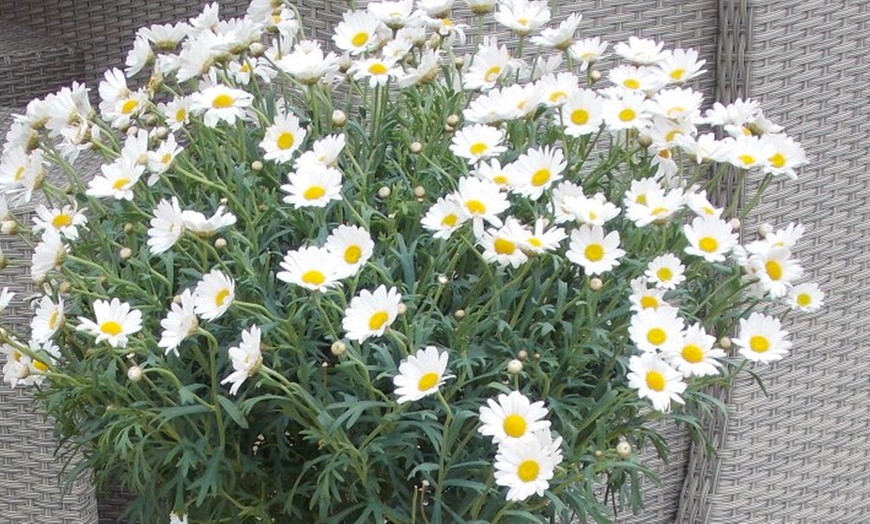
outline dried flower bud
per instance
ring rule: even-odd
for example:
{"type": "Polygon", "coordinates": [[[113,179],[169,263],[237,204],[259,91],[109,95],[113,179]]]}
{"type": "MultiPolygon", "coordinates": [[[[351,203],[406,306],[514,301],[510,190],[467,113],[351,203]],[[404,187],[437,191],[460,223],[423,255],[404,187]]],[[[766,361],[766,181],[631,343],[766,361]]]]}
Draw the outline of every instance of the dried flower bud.
{"type": "Polygon", "coordinates": [[[589,76],[592,81],[592,82],[596,82],[600,80],[602,76],[601,72],[597,70],[594,70],[590,72],[589,76]]]}
{"type": "Polygon", "coordinates": [[[124,225],[124,229],[123,229],[125,234],[129,234],[133,232],[134,228],[134,225],[131,223],[127,223],[124,225]]]}
{"type": "Polygon", "coordinates": [[[416,154],[421,152],[423,148],[423,146],[420,142],[416,141],[410,145],[410,150],[411,152],[416,154]]]}
{"type": "Polygon", "coordinates": [[[264,166],[262,162],[258,160],[257,161],[253,161],[251,164],[251,170],[254,172],[261,172],[264,166]]]}
{"type": "Polygon", "coordinates": [[[741,226],[741,221],[737,218],[732,218],[729,223],[733,230],[738,230],[741,226]]]}
{"type": "Polygon", "coordinates": [[[250,45],[248,50],[252,56],[257,57],[261,56],[265,52],[265,48],[263,44],[259,42],[254,42],[250,44],[250,45]]]}
{"type": "Polygon", "coordinates": [[[226,248],[227,244],[227,243],[226,239],[222,238],[217,238],[214,243],[214,247],[219,250],[222,250],[226,248]]]}
{"type": "Polygon", "coordinates": [[[437,282],[442,285],[443,285],[447,284],[450,280],[448,276],[443,274],[439,274],[437,278],[437,282]]]}
{"type": "Polygon", "coordinates": [[[378,191],[378,195],[380,198],[384,198],[384,199],[389,197],[391,193],[391,189],[387,186],[382,186],[378,191]]]}
{"type": "Polygon", "coordinates": [[[334,126],[341,128],[346,124],[347,120],[347,115],[343,111],[339,110],[334,110],[332,116],[332,122],[334,126]]]}
{"type": "Polygon", "coordinates": [[[461,319],[465,317],[466,313],[464,309],[457,309],[453,314],[456,319],[461,319]]]}
{"type": "Polygon", "coordinates": [[[444,131],[448,133],[452,133],[455,132],[455,128],[452,126],[448,124],[445,124],[444,127],[444,131]]]}
{"type": "Polygon", "coordinates": [[[517,358],[521,361],[525,361],[528,357],[528,352],[525,350],[520,350],[518,353],[517,358]]]}
{"type": "Polygon", "coordinates": [[[507,371],[512,374],[517,375],[523,370],[523,364],[520,360],[514,359],[508,362],[507,371]]]}
{"type": "Polygon", "coordinates": [[[772,233],[773,229],[772,225],[766,223],[762,223],[758,228],[758,234],[760,238],[765,238],[772,233]]]}
{"type": "Polygon", "coordinates": [[[617,444],[616,449],[617,454],[622,458],[626,458],[630,455],[632,451],[632,447],[627,441],[622,441],[617,444]]]}
{"type": "Polygon", "coordinates": [[[123,260],[127,260],[132,257],[133,252],[132,251],[129,247],[125,247],[120,250],[119,254],[121,259],[123,260]]]}
{"type": "Polygon", "coordinates": [[[719,341],[719,345],[722,349],[727,350],[731,348],[732,346],[732,342],[730,338],[726,336],[723,336],[719,341]]]}
{"type": "Polygon", "coordinates": [[[459,122],[459,118],[456,114],[452,114],[447,117],[446,122],[449,125],[455,127],[459,122]]]}
{"type": "Polygon", "coordinates": [[[68,281],[62,281],[59,287],[59,290],[61,294],[67,294],[71,290],[72,286],[70,282],[68,281]]]}
{"type": "Polygon", "coordinates": [[[331,346],[331,353],[336,356],[342,356],[346,351],[346,345],[341,341],[334,341],[331,346]]]}
{"type": "Polygon", "coordinates": [[[130,367],[127,371],[127,376],[130,381],[135,383],[140,381],[143,377],[143,372],[142,368],[136,365],[130,367]]]}
{"type": "Polygon", "coordinates": [[[416,186],[413,190],[414,195],[419,198],[421,198],[425,196],[426,192],[425,188],[422,186],[416,186]]]}
{"type": "Polygon", "coordinates": [[[601,279],[596,277],[589,280],[589,288],[594,291],[598,291],[602,289],[603,285],[603,283],[601,279]]]}

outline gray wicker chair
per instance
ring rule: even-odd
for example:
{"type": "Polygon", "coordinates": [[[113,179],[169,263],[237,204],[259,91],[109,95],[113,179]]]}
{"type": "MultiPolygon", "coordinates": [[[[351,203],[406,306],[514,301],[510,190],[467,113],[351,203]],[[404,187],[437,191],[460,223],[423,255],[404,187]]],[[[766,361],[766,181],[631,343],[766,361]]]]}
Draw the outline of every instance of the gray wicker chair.
{"type": "MultiPolygon", "coordinates": [[[[866,219],[870,180],[866,140],[870,135],[870,109],[865,102],[870,67],[864,55],[870,36],[870,8],[860,0],[692,0],[674,3],[657,0],[583,0],[554,2],[557,20],[575,10],[584,13],[583,33],[606,36],[611,41],[633,35],[661,38],[675,45],[698,48],[712,70],[703,89],[723,102],[747,95],[761,101],[768,116],[784,124],[808,151],[812,164],[803,170],[799,181],[776,189],[747,222],[747,233],[760,221],[780,223],[798,219],[810,227],[799,252],[811,278],[821,283],[828,294],[826,311],[790,322],[798,341],[790,358],[762,370],[769,398],[750,380],[742,380],[722,395],[732,408],[727,420],[710,420],[709,434],[717,445],[716,456],[707,455],[677,428],[665,427],[673,443],[670,465],[662,466],[664,484],[649,489],[644,513],[621,521],[655,523],[865,522],[870,510],[870,362],[861,352],[868,347],[870,315],[861,305],[860,295],[870,281],[870,224],[866,219]]],[[[108,65],[118,64],[130,44],[133,31],[141,25],[174,20],[194,14],[201,2],[163,0],[144,3],[131,0],[45,0],[38,2],[0,0],[0,19],[64,38],[66,44],[48,46],[38,37],[45,49],[69,58],[41,66],[45,74],[34,76],[27,93],[83,76],[93,82],[108,65]]],[[[0,506],[0,520],[20,522],[94,522],[87,493],[80,496],[81,515],[65,517],[53,499],[53,486],[27,499],[25,509],[0,506]],[[39,505],[41,513],[26,511],[39,505]]],[[[8,451],[11,442],[49,433],[47,426],[10,425],[5,416],[15,405],[26,405],[17,392],[0,396],[0,450],[6,471],[23,469],[29,455],[8,451]]],[[[298,1],[308,35],[325,40],[347,3],[321,0],[298,1]]],[[[20,82],[24,76],[9,76],[10,53],[0,20],[0,98],[12,77],[20,82]]],[[[242,13],[246,0],[221,1],[227,16],[242,13]]],[[[110,504],[100,504],[101,521],[116,521],[110,504]]],[[[55,479],[54,468],[41,468],[43,482],[55,479]]],[[[4,500],[21,500],[10,491],[4,500]]]]}

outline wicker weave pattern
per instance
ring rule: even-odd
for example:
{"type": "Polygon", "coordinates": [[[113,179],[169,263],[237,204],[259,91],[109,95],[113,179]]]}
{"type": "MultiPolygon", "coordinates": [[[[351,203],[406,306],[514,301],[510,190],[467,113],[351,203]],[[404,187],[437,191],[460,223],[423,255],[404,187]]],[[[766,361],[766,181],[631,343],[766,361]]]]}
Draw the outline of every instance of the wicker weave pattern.
{"type": "Polygon", "coordinates": [[[686,494],[706,485],[702,496],[683,498],[680,522],[801,522],[865,523],[870,509],[870,386],[870,367],[866,355],[870,315],[860,301],[870,281],[870,223],[866,204],[870,195],[870,161],[866,155],[870,116],[864,88],[870,76],[865,50],[870,38],[870,7],[865,2],[849,0],[804,1],[782,0],[774,2],[726,1],[723,6],[733,25],[723,38],[741,37],[743,42],[727,44],[736,73],[721,87],[731,96],[748,95],[761,101],[770,119],[788,124],[788,130],[806,147],[811,164],[801,172],[799,182],[779,184],[750,220],[746,234],[761,220],[780,224],[799,220],[810,228],[798,248],[809,278],[819,282],[828,294],[826,311],[790,320],[788,329],[800,335],[789,359],[760,370],[771,396],[767,399],[752,381],[741,380],[728,395],[733,414],[715,430],[714,438],[720,442],[718,458],[706,457],[696,451],[688,476],[686,494]]]}

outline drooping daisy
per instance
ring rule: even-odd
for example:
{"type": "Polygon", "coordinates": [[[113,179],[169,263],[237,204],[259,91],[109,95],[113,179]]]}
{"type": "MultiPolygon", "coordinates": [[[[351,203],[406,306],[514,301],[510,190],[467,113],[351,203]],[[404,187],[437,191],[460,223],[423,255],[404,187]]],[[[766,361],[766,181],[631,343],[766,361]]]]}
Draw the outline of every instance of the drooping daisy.
{"type": "Polygon", "coordinates": [[[345,311],[345,316],[342,322],[342,327],[347,333],[347,337],[360,343],[373,336],[381,336],[398,316],[401,302],[401,297],[396,288],[392,286],[389,290],[382,284],[373,292],[362,290],[352,299],[350,305],[345,311]]]}
{"type": "Polygon", "coordinates": [[[145,165],[135,164],[122,157],[110,165],[101,165],[102,175],[94,177],[89,183],[89,187],[85,194],[99,198],[112,197],[118,200],[132,200],[134,196],[133,187],[145,171],[145,165]]]}
{"type": "Polygon", "coordinates": [[[537,35],[531,38],[531,42],[544,47],[554,48],[563,51],[569,48],[573,43],[574,39],[574,35],[583,16],[578,13],[573,13],[556,28],[547,28],[542,31],[540,35],[537,35]]]}
{"type": "Polygon", "coordinates": [[[693,159],[698,164],[707,161],[723,162],[729,156],[729,149],[734,139],[727,138],[721,141],[716,139],[714,133],[705,133],[695,138],[687,134],[678,134],[673,139],[673,145],[677,146],[685,153],[688,158],[693,159]]]}
{"type": "Polygon", "coordinates": [[[378,34],[379,30],[383,25],[377,17],[364,11],[348,11],[343,14],[342,21],[335,28],[335,33],[332,38],[338,48],[355,56],[376,48],[381,39],[378,34]]]}
{"type": "Polygon", "coordinates": [[[631,303],[631,310],[635,312],[639,312],[646,309],[657,309],[660,307],[670,307],[664,299],[665,289],[649,288],[647,279],[643,277],[634,278],[630,283],[631,293],[629,299],[631,303]]]}
{"type": "Polygon", "coordinates": [[[205,238],[214,235],[218,230],[236,224],[237,218],[233,213],[225,212],[225,206],[220,206],[211,217],[207,218],[200,212],[189,210],[182,211],[182,217],[184,225],[184,229],[191,232],[196,235],[205,238]]]}
{"type": "Polygon", "coordinates": [[[142,315],[140,311],[131,308],[129,304],[114,297],[111,301],[97,300],[92,304],[96,321],[95,322],[83,317],[78,317],[80,324],[76,327],[77,331],[86,331],[96,337],[95,343],[106,341],[114,348],[125,348],[128,341],[128,336],[136,333],[142,329],[142,315]]]}
{"type": "Polygon", "coordinates": [[[593,37],[575,41],[569,48],[569,53],[571,57],[581,62],[580,67],[580,71],[586,71],[590,65],[600,60],[606,51],[609,44],[606,41],[602,42],[599,37],[593,37]]]}
{"type": "Polygon", "coordinates": [[[583,188],[578,185],[566,180],[561,182],[553,188],[551,199],[551,207],[554,217],[555,223],[559,224],[573,220],[576,220],[573,209],[576,198],[584,197],[583,188]]]}
{"type": "Polygon", "coordinates": [[[577,137],[597,133],[603,122],[603,116],[602,107],[603,101],[593,90],[581,89],[568,98],[561,108],[562,123],[565,127],[566,135],[577,137]]]}
{"type": "Polygon", "coordinates": [[[234,125],[237,119],[242,119],[245,113],[245,109],[250,106],[253,100],[253,95],[242,90],[220,85],[214,85],[192,95],[190,110],[195,114],[203,114],[203,122],[208,127],[216,127],[219,122],[223,121],[230,125],[234,125]]]}
{"type": "Polygon", "coordinates": [[[458,189],[453,195],[453,200],[459,204],[467,217],[476,221],[485,221],[497,227],[502,226],[502,220],[497,216],[511,206],[505,194],[501,192],[496,184],[476,177],[464,177],[459,180],[458,189]]]}
{"type": "Polygon", "coordinates": [[[233,372],[222,380],[221,384],[231,383],[230,394],[236,395],[242,384],[250,377],[256,374],[259,370],[262,364],[262,355],[260,347],[261,343],[261,332],[259,326],[253,325],[248,329],[242,331],[242,340],[239,346],[232,347],[228,350],[228,354],[233,366],[233,372]]]}
{"type": "Polygon", "coordinates": [[[194,293],[194,312],[204,320],[215,320],[226,312],[234,300],[235,296],[235,280],[216,269],[212,269],[209,273],[204,275],[196,287],[194,293]]]}
{"type": "Polygon", "coordinates": [[[581,266],[586,274],[594,276],[613,269],[620,263],[618,259],[625,255],[625,251],[619,248],[620,238],[618,231],[612,231],[605,236],[603,227],[583,225],[571,233],[569,248],[566,255],[569,260],[581,266]]]}
{"type": "Polygon", "coordinates": [[[286,55],[277,62],[278,67],[304,84],[309,85],[317,84],[325,75],[339,70],[338,58],[332,51],[325,55],[318,41],[306,40],[296,44],[292,53],[286,55]]]}
{"type": "Polygon", "coordinates": [[[329,135],[315,141],[310,150],[303,153],[297,160],[297,165],[299,168],[316,166],[327,167],[336,167],[338,159],[346,144],[346,139],[344,134],[329,135]]]}
{"type": "Polygon", "coordinates": [[[700,322],[688,327],[684,334],[679,351],[667,351],[663,356],[679,371],[686,377],[697,376],[707,376],[720,374],[718,369],[722,364],[716,359],[723,359],[727,356],[723,350],[712,347],[717,338],[707,334],[700,322]]]}
{"type": "Polygon", "coordinates": [[[787,355],[792,343],[785,339],[789,332],[782,330],[780,320],[754,311],[748,319],[740,319],[739,336],[731,341],[740,348],[739,353],[749,361],[765,363],[776,361],[787,355]]]}
{"type": "Polygon", "coordinates": [[[530,34],[549,22],[551,17],[551,13],[547,1],[523,0],[511,0],[498,3],[499,7],[494,16],[497,22],[512,30],[521,36],[530,34]]]}
{"type": "Polygon", "coordinates": [[[510,488],[505,498],[509,501],[522,501],[534,494],[542,496],[549,487],[549,480],[553,477],[555,468],[562,460],[562,454],[560,448],[563,439],[559,436],[554,440],[549,431],[538,431],[531,439],[506,442],[499,446],[499,450],[495,460],[495,471],[494,475],[496,484],[510,488]]]}
{"type": "Polygon", "coordinates": [[[482,424],[478,429],[481,434],[492,437],[494,443],[498,444],[505,441],[534,439],[533,434],[539,431],[549,431],[550,423],[546,418],[548,414],[543,401],[531,402],[529,398],[518,391],[512,391],[509,395],[502,394],[498,395],[497,400],[487,399],[487,406],[480,407],[480,420],[482,424]]]}
{"type": "Polygon", "coordinates": [[[522,249],[535,253],[542,253],[558,249],[561,243],[567,236],[563,228],[559,227],[552,227],[548,229],[549,221],[545,218],[538,218],[535,222],[534,228],[527,239],[526,244],[522,249]]]}
{"type": "Polygon", "coordinates": [[[411,355],[399,364],[399,374],[394,377],[395,393],[399,397],[396,401],[400,404],[407,402],[419,400],[428,395],[436,393],[445,380],[452,377],[445,375],[448,361],[448,351],[439,352],[435,346],[428,346],[424,349],[418,350],[415,355],[411,355]]]}
{"type": "Polygon", "coordinates": [[[324,246],[343,266],[339,273],[345,276],[352,276],[371,258],[375,245],[368,231],[361,227],[345,225],[341,225],[331,231],[324,246]]]}
{"type": "Polygon", "coordinates": [[[680,260],[673,253],[667,253],[657,257],[650,262],[645,273],[650,282],[653,282],[657,288],[666,289],[674,289],[685,280],[684,271],[684,267],[680,260]]]}
{"type": "Polygon", "coordinates": [[[165,318],[161,320],[160,324],[163,329],[158,347],[164,348],[166,356],[171,352],[179,357],[178,347],[182,341],[193,334],[199,326],[195,311],[195,298],[190,289],[186,289],[179,297],[178,302],[173,302],[170,309],[165,318]]]}
{"type": "Polygon", "coordinates": [[[655,353],[657,351],[678,351],[682,340],[684,323],[677,309],[672,307],[659,307],[654,309],[643,309],[632,316],[629,332],[632,342],[643,352],[655,353]]]}
{"type": "Polygon", "coordinates": [[[441,71],[441,67],[442,59],[440,50],[429,49],[423,52],[418,63],[416,68],[405,68],[398,76],[398,83],[399,87],[404,88],[426,84],[437,79],[441,71]]]}
{"type": "Polygon", "coordinates": [[[805,283],[794,286],[789,292],[788,297],[788,304],[794,309],[798,309],[805,312],[812,312],[816,311],[822,307],[825,294],[816,283],[805,283]]]}
{"type": "Polygon", "coordinates": [[[49,228],[54,228],[64,237],[69,240],[75,241],[78,237],[78,227],[85,227],[87,223],[87,218],[84,214],[84,210],[79,210],[73,205],[67,205],[60,209],[56,208],[50,209],[43,205],[39,205],[36,209],[37,217],[34,217],[34,231],[39,232],[49,228]]]}
{"type": "Polygon", "coordinates": [[[738,235],[732,232],[732,227],[730,223],[714,217],[695,217],[690,225],[686,224],[683,228],[684,233],[689,242],[685,249],[686,254],[699,256],[710,262],[721,262],[725,260],[725,255],[738,245],[738,235]]]}
{"type": "Polygon", "coordinates": [[[663,412],[668,412],[672,401],[681,404],[686,404],[681,396],[687,387],[682,374],[667,364],[660,356],[653,353],[648,353],[638,356],[631,356],[629,365],[630,371],[628,375],[629,387],[637,389],[639,398],[648,398],[652,403],[654,409],[663,412]]]}
{"type": "Polygon", "coordinates": [[[172,201],[162,200],[155,206],[154,215],[150,222],[151,227],[147,230],[148,238],[147,244],[152,255],[160,254],[172,248],[184,232],[185,228],[184,223],[184,216],[179,204],[177,197],[172,197],[172,201]]]}
{"type": "Polygon", "coordinates": [[[278,272],[276,276],[279,280],[315,291],[325,292],[330,288],[340,286],[340,280],[347,275],[346,265],[337,255],[326,248],[314,247],[303,247],[297,250],[288,252],[280,264],[283,271],[278,272]]]}
{"type": "Polygon", "coordinates": [[[421,221],[421,223],[426,230],[434,231],[433,237],[436,238],[446,239],[470,217],[465,210],[455,199],[452,194],[448,197],[441,197],[428,211],[421,221]]]}
{"type": "Polygon", "coordinates": [[[476,124],[471,126],[466,126],[456,132],[452,139],[450,150],[456,156],[467,159],[469,164],[473,164],[481,160],[496,156],[506,151],[506,147],[501,144],[505,137],[504,130],[487,125],[476,124]]]}
{"type": "Polygon", "coordinates": [[[295,173],[290,175],[290,184],[281,185],[281,189],[289,194],[283,198],[283,202],[294,205],[297,210],[306,207],[325,207],[329,202],[342,199],[341,191],[342,185],[342,175],[339,170],[331,167],[306,165],[300,167],[295,173]]]}
{"type": "Polygon", "coordinates": [[[31,277],[36,281],[44,277],[51,271],[59,267],[70,248],[64,244],[58,231],[54,229],[48,229],[42,235],[41,241],[35,247],[32,255],[31,272],[31,277]]]}
{"type": "Polygon", "coordinates": [[[554,182],[562,179],[562,174],[567,166],[561,149],[545,146],[540,149],[533,148],[524,153],[514,162],[505,168],[510,173],[510,177],[515,184],[514,191],[536,201],[554,182]]]}
{"type": "Polygon", "coordinates": [[[528,260],[528,255],[521,249],[527,245],[531,235],[528,229],[516,219],[508,216],[503,226],[497,229],[488,229],[480,235],[479,244],[484,248],[483,257],[485,261],[497,263],[504,266],[518,267],[528,260]]]}
{"type": "Polygon", "coordinates": [[[664,58],[663,49],[664,43],[648,39],[644,39],[632,36],[627,42],[622,42],[618,43],[614,46],[614,50],[618,55],[632,63],[638,65],[650,65],[659,63],[664,58]]]}
{"type": "Polygon", "coordinates": [[[35,314],[30,324],[31,328],[31,339],[38,343],[44,343],[50,340],[58,330],[64,324],[64,306],[63,299],[59,298],[55,304],[49,296],[43,296],[40,300],[36,309],[35,314]]]}

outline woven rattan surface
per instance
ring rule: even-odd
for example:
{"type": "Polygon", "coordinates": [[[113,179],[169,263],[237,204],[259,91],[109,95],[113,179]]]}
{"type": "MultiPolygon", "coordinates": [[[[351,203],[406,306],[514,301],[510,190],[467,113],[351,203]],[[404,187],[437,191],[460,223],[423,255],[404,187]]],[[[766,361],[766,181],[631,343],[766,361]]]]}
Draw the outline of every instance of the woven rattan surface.
{"type": "Polygon", "coordinates": [[[870,281],[870,162],[867,155],[870,115],[865,87],[870,79],[870,63],[865,55],[870,38],[870,4],[855,0],[796,1],[724,1],[723,12],[730,20],[723,37],[727,52],[722,55],[732,73],[722,84],[723,93],[733,97],[747,95],[761,101],[769,117],[783,124],[806,148],[811,164],[801,172],[799,181],[778,184],[752,217],[743,234],[750,235],[759,221],[781,224],[799,220],[809,228],[798,248],[808,278],[820,283],[827,294],[824,312],[790,319],[787,326],[796,342],[788,359],[759,370],[767,385],[769,399],[749,380],[740,381],[727,396],[732,415],[713,429],[719,450],[717,458],[694,452],[679,521],[690,523],[831,522],[853,524],[867,522],[870,509],[870,362],[867,357],[870,314],[861,301],[870,281]]]}

